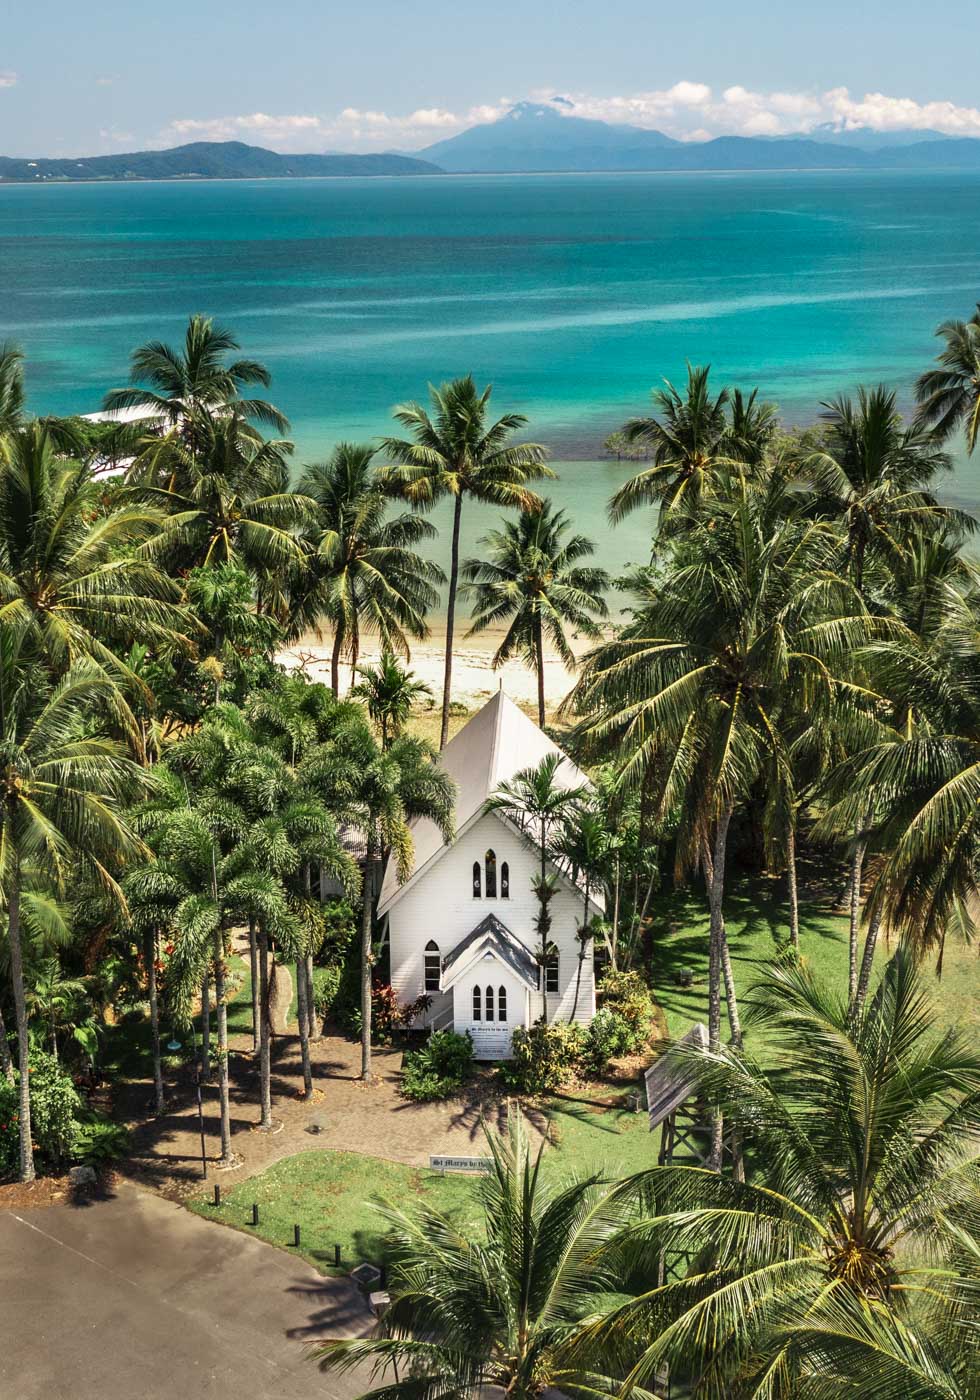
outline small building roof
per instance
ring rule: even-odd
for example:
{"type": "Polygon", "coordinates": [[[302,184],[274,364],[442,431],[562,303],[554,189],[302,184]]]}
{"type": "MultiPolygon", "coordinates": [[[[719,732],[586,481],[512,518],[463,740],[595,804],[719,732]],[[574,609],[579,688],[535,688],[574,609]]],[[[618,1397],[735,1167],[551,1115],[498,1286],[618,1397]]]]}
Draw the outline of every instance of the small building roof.
{"type": "Polygon", "coordinates": [[[538,965],[528,948],[491,912],[447,954],[442,963],[442,989],[447,990],[469,967],[489,954],[500,960],[534,991],[538,986],[538,965]]]}
{"type": "MultiPolygon", "coordinates": [[[[669,1048],[645,1073],[645,1083],[647,1098],[650,1132],[654,1130],[686,1101],[694,1091],[695,1078],[681,1056],[674,1056],[669,1048]]],[[[692,1049],[706,1049],[708,1045],[708,1032],[703,1023],[696,1023],[675,1045],[692,1049]]]]}
{"type": "MultiPolygon", "coordinates": [[[[562,759],[556,778],[567,789],[588,783],[587,777],[501,689],[448,743],[439,759],[456,786],[455,825],[457,835],[482,812],[489,797],[520,771],[538,764],[547,754],[558,754],[562,759]]],[[[383,915],[429,864],[437,860],[446,848],[438,827],[426,818],[411,823],[415,859],[410,877],[399,887],[394,862],[388,861],[377,912],[383,915]]]]}

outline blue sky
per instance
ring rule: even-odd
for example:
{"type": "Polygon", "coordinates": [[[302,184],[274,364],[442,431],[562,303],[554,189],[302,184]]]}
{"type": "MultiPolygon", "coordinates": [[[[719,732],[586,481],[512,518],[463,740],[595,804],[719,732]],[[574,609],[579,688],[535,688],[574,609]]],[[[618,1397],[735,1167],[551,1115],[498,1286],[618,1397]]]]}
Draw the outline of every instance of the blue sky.
{"type": "Polygon", "coordinates": [[[520,98],[568,94],[581,114],[654,126],[683,137],[803,130],[821,121],[889,127],[929,127],[980,136],[980,96],[974,59],[980,46],[980,7],[938,0],[925,7],[920,0],[740,0],[701,0],[687,5],[651,0],[497,0],[491,5],[445,0],[239,0],[176,0],[153,6],[146,0],[10,0],[0,34],[0,154],[80,154],[233,137],[284,150],[416,149],[497,113],[520,98]]]}

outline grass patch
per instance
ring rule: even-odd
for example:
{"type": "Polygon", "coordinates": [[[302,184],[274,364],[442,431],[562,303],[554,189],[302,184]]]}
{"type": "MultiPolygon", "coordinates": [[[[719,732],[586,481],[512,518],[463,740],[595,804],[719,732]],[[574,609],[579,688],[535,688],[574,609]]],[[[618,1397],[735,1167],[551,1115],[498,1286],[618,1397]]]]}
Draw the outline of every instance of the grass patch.
{"type": "Polygon", "coordinates": [[[334,1244],[341,1245],[342,1274],[364,1259],[380,1265],[385,1259],[385,1223],[371,1202],[378,1196],[395,1203],[429,1206],[447,1214],[468,1234],[478,1230],[482,1218],[474,1176],[448,1175],[346,1152],[313,1150],[280,1161],[261,1174],[224,1191],[222,1207],[214,1208],[210,1197],[198,1197],[187,1203],[194,1213],[246,1231],[280,1247],[292,1245],[294,1224],[301,1225],[300,1255],[321,1272],[334,1274],[334,1244]],[[253,1201],[259,1205],[260,1223],[257,1229],[249,1226],[253,1201]]]}

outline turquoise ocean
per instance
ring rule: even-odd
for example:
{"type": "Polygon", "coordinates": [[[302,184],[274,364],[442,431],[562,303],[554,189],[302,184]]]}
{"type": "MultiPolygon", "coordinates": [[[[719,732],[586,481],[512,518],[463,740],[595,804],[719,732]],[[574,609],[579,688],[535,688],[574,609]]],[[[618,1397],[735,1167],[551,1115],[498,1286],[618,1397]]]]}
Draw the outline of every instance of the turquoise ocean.
{"type": "MultiPolygon", "coordinates": [[[[935,353],[934,328],[944,318],[969,316],[980,293],[980,179],[965,174],[796,174],[572,175],[31,186],[0,188],[0,338],[20,344],[27,355],[30,405],[37,412],[91,412],[107,388],[125,382],[130,349],[145,338],[178,339],[188,313],[203,310],[235,329],[247,352],[267,362],[274,376],[272,396],[291,418],[299,462],[321,457],[341,438],[364,439],[387,430],[393,403],[425,394],[426,384],[468,371],[495,385],[495,406],[527,413],[532,437],[549,445],[560,479],[547,489],[599,543],[602,560],[613,569],[643,556],[650,523],[639,517],[613,531],[605,523],[605,501],[632,467],[599,458],[602,439],[630,415],[644,411],[654,383],[684,378],[686,361],[711,363],[717,382],[759,387],[791,424],[813,421],[822,399],[858,384],[884,381],[908,403],[913,380],[935,353]]],[[[980,512],[980,464],[960,455],[943,494],[980,512]]],[[[463,548],[471,552],[494,513],[470,509],[463,548]]]]}

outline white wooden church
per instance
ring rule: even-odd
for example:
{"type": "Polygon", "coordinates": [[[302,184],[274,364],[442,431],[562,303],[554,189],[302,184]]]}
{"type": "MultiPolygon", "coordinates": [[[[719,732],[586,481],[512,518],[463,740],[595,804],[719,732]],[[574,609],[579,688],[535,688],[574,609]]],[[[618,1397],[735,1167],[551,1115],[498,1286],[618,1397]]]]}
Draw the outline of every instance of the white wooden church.
{"type": "MultiPolygon", "coordinates": [[[[531,881],[540,866],[537,847],[507,816],[486,810],[486,803],[502,783],[560,749],[500,690],[447,745],[440,759],[456,785],[455,840],[447,847],[435,825],[425,820],[413,824],[414,864],[410,877],[399,886],[392,862],[385,873],[377,913],[387,917],[392,985],[400,1002],[410,1002],[426,992],[433,1000],[425,1022],[434,1029],[448,1027],[472,1037],[477,1058],[491,1060],[509,1057],[512,1029],[538,1021],[546,997],[548,1021],[568,1020],[573,1009],[579,958],[577,930],[581,925],[584,899],[569,870],[553,863],[559,889],[551,904],[551,940],[557,951],[540,978],[534,921],[538,908],[531,881]]],[[[596,1012],[592,946],[586,948],[574,1020],[587,1024],[596,1012]]],[[[570,789],[588,782],[584,774],[562,753],[557,779],[570,789]]],[[[590,907],[590,918],[602,913],[601,894],[590,907]]]]}

